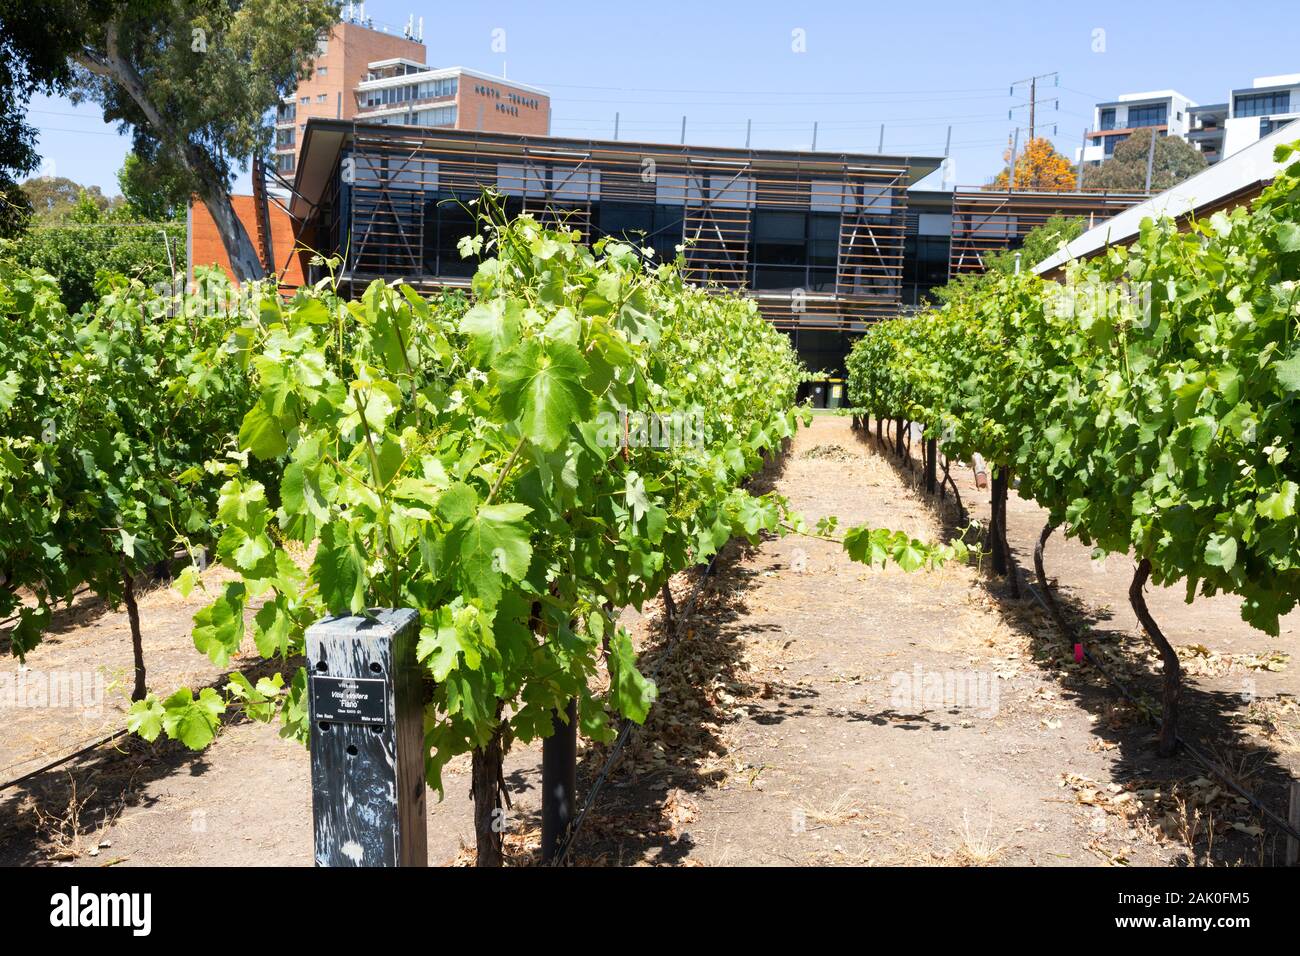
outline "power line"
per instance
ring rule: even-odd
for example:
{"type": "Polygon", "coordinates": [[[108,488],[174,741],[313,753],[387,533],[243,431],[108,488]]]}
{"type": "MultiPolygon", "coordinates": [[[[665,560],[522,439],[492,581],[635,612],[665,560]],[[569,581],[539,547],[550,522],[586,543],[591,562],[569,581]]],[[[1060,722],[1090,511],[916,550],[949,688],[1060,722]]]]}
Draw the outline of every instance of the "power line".
{"type": "Polygon", "coordinates": [[[550,83],[540,80],[537,84],[551,87],[619,92],[736,95],[775,95],[790,96],[813,95],[855,96],[878,95],[941,94],[966,93],[997,93],[1001,88],[912,89],[908,90],[830,90],[822,91],[701,89],[673,88],[631,87],[550,83]]]}

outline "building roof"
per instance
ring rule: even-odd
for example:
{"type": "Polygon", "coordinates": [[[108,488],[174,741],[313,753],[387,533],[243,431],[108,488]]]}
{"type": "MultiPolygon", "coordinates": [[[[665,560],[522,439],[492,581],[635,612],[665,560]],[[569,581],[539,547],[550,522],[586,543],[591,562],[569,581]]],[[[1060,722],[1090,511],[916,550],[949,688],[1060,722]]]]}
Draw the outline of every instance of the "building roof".
{"type": "Polygon", "coordinates": [[[441,67],[434,67],[401,58],[390,59],[368,63],[368,68],[373,70],[402,63],[419,67],[418,72],[364,80],[357,85],[357,89],[365,90],[395,86],[432,79],[441,79],[462,76],[469,76],[482,80],[549,97],[549,92],[542,88],[493,74],[459,66],[441,67]]]}
{"type": "Polygon", "coordinates": [[[307,121],[296,169],[291,213],[302,220],[323,194],[349,138],[360,132],[381,137],[404,138],[413,141],[440,141],[500,155],[504,160],[532,153],[540,156],[596,154],[620,157],[637,166],[646,158],[690,157],[694,162],[732,165],[743,162],[756,167],[788,168],[829,175],[842,170],[878,166],[907,166],[906,186],[915,184],[941,166],[943,157],[916,157],[907,155],[821,151],[767,150],[538,136],[510,133],[418,127],[312,117],[307,121]]]}
{"type": "Polygon", "coordinates": [[[1166,191],[1132,207],[1079,236],[1064,248],[1036,265],[1032,271],[1042,276],[1058,269],[1071,260],[1090,257],[1113,245],[1125,244],[1136,238],[1144,219],[1172,218],[1176,219],[1203,214],[1247,201],[1263,189],[1276,175],[1281,166],[1273,157],[1274,149],[1279,145],[1291,142],[1300,137],[1300,120],[1281,128],[1166,191]]]}

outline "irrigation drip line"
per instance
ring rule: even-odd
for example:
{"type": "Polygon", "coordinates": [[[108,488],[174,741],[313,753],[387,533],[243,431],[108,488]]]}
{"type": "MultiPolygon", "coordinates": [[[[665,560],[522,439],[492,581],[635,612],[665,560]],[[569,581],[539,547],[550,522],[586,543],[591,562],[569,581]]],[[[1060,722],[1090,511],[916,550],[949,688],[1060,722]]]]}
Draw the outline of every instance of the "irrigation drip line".
{"type": "MultiPolygon", "coordinates": [[[[1260,801],[1258,797],[1238,784],[1231,776],[1177,731],[1174,736],[1178,743],[1204,767],[1250,803],[1261,815],[1288,836],[1300,841],[1300,833],[1260,801]]],[[[1086,643],[1080,641],[1083,655],[1120,693],[1127,701],[1150,715],[1150,709],[1140,702],[1122,681],[1118,678],[1088,650],[1086,643]]],[[[1050,615],[1050,611],[1036,587],[1026,579],[1023,584],[1042,609],[1050,615]]],[[[1074,635],[1066,635],[1067,639],[1074,635]]]]}
{"type": "MultiPolygon", "coordinates": [[[[565,860],[618,757],[637,725],[626,717],[622,727],[609,756],[595,780],[559,851],[552,860],[550,866],[561,866],[565,860]]],[[[721,553],[721,548],[710,559],[693,592],[690,599],[673,622],[673,633],[665,650],[658,660],[651,674],[651,681],[656,681],[664,665],[671,656],[681,636],[686,630],[686,625],[721,553]]]]}
{"type": "Polygon", "coordinates": [[[0,791],[6,790],[46,772],[100,747],[104,744],[127,735],[130,732],[126,729],[122,729],[96,740],[88,745],[61,757],[47,764],[0,785],[0,791]]]}

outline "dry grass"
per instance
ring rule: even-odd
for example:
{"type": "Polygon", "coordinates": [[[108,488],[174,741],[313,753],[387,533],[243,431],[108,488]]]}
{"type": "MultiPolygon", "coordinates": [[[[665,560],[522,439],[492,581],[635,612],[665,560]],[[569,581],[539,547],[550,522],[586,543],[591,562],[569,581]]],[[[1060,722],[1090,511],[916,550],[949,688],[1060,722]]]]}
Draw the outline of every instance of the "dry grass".
{"type": "Polygon", "coordinates": [[[952,865],[972,867],[993,865],[1005,850],[1002,845],[994,842],[991,836],[992,820],[987,823],[982,833],[972,829],[968,811],[963,809],[961,830],[957,831],[961,841],[948,859],[952,865]]]}
{"type": "Polygon", "coordinates": [[[802,804],[796,807],[796,813],[801,814],[807,825],[821,827],[841,826],[861,817],[864,807],[862,803],[853,797],[854,790],[848,790],[838,796],[827,806],[819,806],[802,804]]]}

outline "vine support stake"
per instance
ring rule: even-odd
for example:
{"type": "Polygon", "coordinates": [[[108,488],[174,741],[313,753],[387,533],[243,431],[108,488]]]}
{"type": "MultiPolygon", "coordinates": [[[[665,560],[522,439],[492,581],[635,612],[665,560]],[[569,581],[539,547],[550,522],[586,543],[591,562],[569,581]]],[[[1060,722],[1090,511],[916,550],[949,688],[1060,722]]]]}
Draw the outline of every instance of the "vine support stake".
{"type": "Polygon", "coordinates": [[[1172,757],[1177,747],[1177,719],[1181,668],[1176,652],[1165,637],[1147,607],[1142,591],[1150,575],[1151,567],[1149,559],[1143,558],[1137,565],[1129,590],[1130,602],[1141,624],[1159,651],[1163,660],[1162,717],[1158,742],[1158,752],[1161,757],[1172,757]]]}
{"type": "MultiPolygon", "coordinates": [[[[1300,831],[1300,780],[1291,780],[1289,790],[1288,824],[1293,830],[1300,831]]],[[[1300,864],[1300,840],[1288,834],[1287,840],[1285,862],[1289,866],[1300,864]]]]}
{"type": "Polygon", "coordinates": [[[990,539],[991,563],[993,572],[1001,577],[1007,575],[1008,563],[1004,544],[1005,540],[1003,525],[1005,513],[1006,489],[1007,482],[1005,469],[995,466],[991,487],[991,504],[990,539]]]}
{"type": "Polygon", "coordinates": [[[380,610],[372,615],[323,618],[308,628],[305,637],[309,690],[315,865],[338,867],[427,866],[422,674],[415,656],[421,617],[414,609],[380,610]]]}
{"type": "Polygon", "coordinates": [[[928,494],[935,495],[937,488],[937,439],[931,438],[925,441],[925,489],[928,494]]]}
{"type": "Polygon", "coordinates": [[[563,719],[558,712],[552,712],[552,734],[542,741],[542,821],[541,850],[543,862],[550,863],[561,848],[575,814],[576,800],[577,708],[575,699],[569,699],[563,719]]]}

